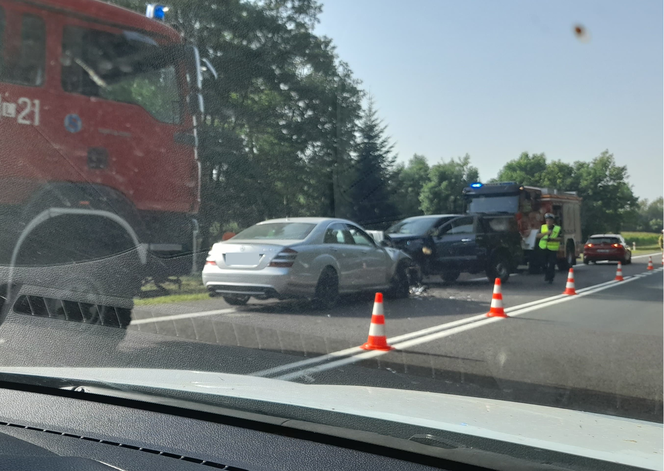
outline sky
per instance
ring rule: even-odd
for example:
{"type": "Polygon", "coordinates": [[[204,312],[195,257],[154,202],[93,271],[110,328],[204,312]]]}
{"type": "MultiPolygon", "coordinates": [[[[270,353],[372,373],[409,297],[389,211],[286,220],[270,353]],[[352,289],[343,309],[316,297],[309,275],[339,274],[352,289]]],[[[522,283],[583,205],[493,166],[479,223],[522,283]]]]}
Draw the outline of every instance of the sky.
{"type": "Polygon", "coordinates": [[[523,0],[322,0],[323,10],[315,33],[331,37],[341,60],[347,62],[364,88],[372,97],[392,139],[399,161],[407,161],[414,153],[425,155],[431,164],[469,153],[483,180],[492,179],[506,162],[518,157],[522,152],[545,153],[549,160],[588,161],[608,149],[620,165],[627,165],[633,190],[638,197],[652,199],[663,195],[663,2],[659,0],[565,0],[547,1],[523,0]],[[588,32],[588,41],[579,40],[573,30],[578,23],[588,32]]]}

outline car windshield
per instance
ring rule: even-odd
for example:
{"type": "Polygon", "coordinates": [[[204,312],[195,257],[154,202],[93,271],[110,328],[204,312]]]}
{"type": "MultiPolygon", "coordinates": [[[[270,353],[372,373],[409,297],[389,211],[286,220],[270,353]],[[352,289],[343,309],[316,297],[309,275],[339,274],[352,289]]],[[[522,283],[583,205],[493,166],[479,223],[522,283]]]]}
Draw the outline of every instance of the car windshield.
{"type": "Polygon", "coordinates": [[[85,28],[74,26],[66,26],[63,31],[62,48],[62,87],[64,91],[94,97],[134,104],[141,106],[159,121],[170,123],[179,123],[181,114],[175,57],[173,48],[161,47],[151,38],[142,34],[128,31],[112,33],[92,28],[85,28]]]}
{"type": "Polygon", "coordinates": [[[621,243],[620,239],[619,239],[615,237],[593,237],[593,238],[588,239],[587,244],[603,245],[610,244],[617,244],[621,243]]]}
{"type": "Polygon", "coordinates": [[[517,213],[519,210],[519,197],[515,195],[516,196],[478,196],[471,199],[468,210],[472,213],[496,213],[500,212],[511,213],[517,213]]]}
{"type": "Polygon", "coordinates": [[[279,239],[288,240],[302,240],[306,238],[316,226],[316,224],[306,223],[289,222],[287,223],[266,223],[253,226],[239,233],[235,238],[241,240],[279,239]]]}
{"type": "MultiPolygon", "coordinates": [[[[462,470],[463,466],[578,470],[659,469],[664,455],[664,197],[664,4],[661,0],[491,1],[443,0],[174,0],[160,4],[135,0],[0,0],[0,446],[9,435],[37,443],[42,433],[88,446],[118,444],[109,453],[130,451],[184,465],[208,464],[223,469],[298,469],[292,457],[318,458],[290,441],[341,445],[352,464],[328,460],[339,469],[408,469],[409,464],[462,470]],[[233,426],[233,438],[192,451],[176,445],[157,450],[157,441],[200,436],[192,430],[166,426],[154,433],[142,414],[129,414],[147,428],[141,439],[122,437],[125,427],[88,407],[113,398],[122,411],[166,407],[183,417],[233,426]],[[56,397],[49,407],[23,407],[23,419],[7,416],[19,392],[56,397]],[[275,446],[263,446],[239,432],[261,423],[275,446]],[[40,415],[46,409],[72,422],[57,428],[40,415]],[[64,396],[82,407],[73,415],[59,409],[64,396]],[[228,445],[253,447],[255,452],[225,455],[228,445]]],[[[144,461],[118,458],[107,466],[130,471],[144,461]]],[[[323,469],[315,459],[304,469],[323,469]]]]}
{"type": "Polygon", "coordinates": [[[403,235],[423,235],[433,228],[436,223],[440,218],[436,217],[428,218],[417,218],[407,219],[392,226],[386,230],[386,234],[403,235]]]}

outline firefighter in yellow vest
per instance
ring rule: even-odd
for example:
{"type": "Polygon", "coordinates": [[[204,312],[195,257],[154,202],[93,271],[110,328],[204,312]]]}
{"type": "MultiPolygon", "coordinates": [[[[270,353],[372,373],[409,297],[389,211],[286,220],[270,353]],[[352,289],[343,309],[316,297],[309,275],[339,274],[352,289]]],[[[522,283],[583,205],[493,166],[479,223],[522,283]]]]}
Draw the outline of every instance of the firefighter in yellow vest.
{"type": "Polygon", "coordinates": [[[539,240],[539,248],[542,249],[543,259],[543,264],[545,275],[545,282],[553,283],[557,261],[557,256],[560,245],[562,239],[561,234],[561,227],[555,224],[555,216],[550,213],[546,213],[545,218],[546,224],[542,225],[541,229],[537,236],[539,240]]]}

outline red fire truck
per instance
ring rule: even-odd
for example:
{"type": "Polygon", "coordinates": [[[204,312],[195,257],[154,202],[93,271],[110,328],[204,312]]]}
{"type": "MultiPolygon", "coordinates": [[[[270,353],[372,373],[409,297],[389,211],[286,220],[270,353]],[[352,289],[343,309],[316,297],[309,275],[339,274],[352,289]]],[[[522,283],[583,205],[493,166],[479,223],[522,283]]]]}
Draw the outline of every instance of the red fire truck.
{"type": "Polygon", "coordinates": [[[558,254],[558,266],[560,270],[567,270],[570,266],[575,265],[583,247],[581,227],[581,198],[573,192],[565,192],[553,189],[524,186],[513,182],[505,182],[485,184],[477,182],[464,189],[463,193],[470,213],[507,213],[515,215],[518,230],[521,234],[524,259],[521,263],[528,264],[530,272],[539,272],[538,242],[535,237],[544,223],[544,214],[549,213],[556,215],[556,223],[561,226],[563,239],[558,254]]]}
{"type": "Polygon", "coordinates": [[[125,310],[132,308],[131,299],[145,276],[163,277],[188,273],[192,268],[192,253],[196,253],[196,215],[199,206],[200,168],[197,156],[196,116],[202,112],[201,77],[198,51],[173,28],[155,18],[165,9],[150,5],[152,18],[96,0],[0,0],[0,229],[0,291],[14,289],[12,300],[30,310],[41,305],[48,315],[104,317],[99,313],[67,314],[67,304],[47,305],[37,297],[76,303],[119,306],[125,310]]]}

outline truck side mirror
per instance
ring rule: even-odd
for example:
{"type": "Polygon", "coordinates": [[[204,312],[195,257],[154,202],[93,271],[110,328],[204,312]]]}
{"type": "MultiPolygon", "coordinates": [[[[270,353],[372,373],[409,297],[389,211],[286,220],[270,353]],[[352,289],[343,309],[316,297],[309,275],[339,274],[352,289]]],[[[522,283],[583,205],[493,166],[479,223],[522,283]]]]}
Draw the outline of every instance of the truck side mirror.
{"type": "Polygon", "coordinates": [[[216,70],[209,60],[204,58],[202,61],[203,65],[201,66],[201,70],[203,75],[205,79],[209,79],[216,80],[218,79],[218,74],[216,70]]]}
{"type": "Polygon", "coordinates": [[[188,101],[190,114],[195,115],[200,115],[204,113],[204,106],[203,97],[201,93],[191,92],[188,98],[188,101]]]}

